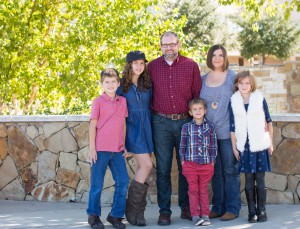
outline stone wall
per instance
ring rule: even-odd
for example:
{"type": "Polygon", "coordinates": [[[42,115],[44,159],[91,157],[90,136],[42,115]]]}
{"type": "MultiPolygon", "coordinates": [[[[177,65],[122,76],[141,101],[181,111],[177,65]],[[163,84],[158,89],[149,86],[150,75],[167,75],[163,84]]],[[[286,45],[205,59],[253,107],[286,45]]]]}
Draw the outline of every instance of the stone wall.
{"type": "MultiPolygon", "coordinates": [[[[300,61],[291,61],[285,63],[281,65],[269,66],[267,65],[251,67],[252,66],[243,67],[239,66],[235,66],[229,67],[234,71],[238,72],[242,70],[250,70],[256,78],[257,82],[258,90],[262,91],[268,103],[269,107],[271,113],[300,113],[300,61]]],[[[205,66],[200,66],[202,74],[210,70],[205,66]]]]}
{"type": "MultiPolygon", "coordinates": [[[[89,116],[1,116],[0,121],[0,199],[25,200],[54,201],[66,201],[87,202],[90,182],[90,165],[88,161],[88,138],[89,116]]],[[[274,145],[276,149],[272,158],[273,172],[266,175],[266,179],[268,191],[267,203],[278,203],[299,204],[300,191],[300,115],[294,114],[273,115],[274,127],[274,145]]],[[[114,189],[114,183],[109,168],[107,171],[102,198],[102,203],[111,203],[114,189]]],[[[156,203],[156,191],[155,158],[153,157],[154,167],[148,179],[150,186],[148,202],[156,203]]],[[[173,200],[177,202],[177,170],[174,156],[172,173],[173,189],[173,200]]],[[[134,177],[135,161],[131,159],[126,161],[129,177],[134,177]]],[[[242,200],[245,201],[243,175],[241,175],[243,181],[241,186],[242,200]]]]}

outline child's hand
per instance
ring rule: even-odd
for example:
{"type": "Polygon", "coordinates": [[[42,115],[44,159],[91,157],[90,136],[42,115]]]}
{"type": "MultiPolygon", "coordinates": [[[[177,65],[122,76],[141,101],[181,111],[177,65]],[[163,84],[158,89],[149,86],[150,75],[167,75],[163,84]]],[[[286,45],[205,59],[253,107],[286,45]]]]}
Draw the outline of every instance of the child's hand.
{"type": "Polygon", "coordinates": [[[97,155],[96,150],[90,150],[88,155],[90,163],[93,164],[95,164],[97,160],[97,155]]]}
{"type": "Polygon", "coordinates": [[[237,149],[233,149],[234,155],[237,161],[238,160],[239,162],[240,158],[239,153],[237,149]]]}
{"type": "Polygon", "coordinates": [[[273,145],[272,145],[268,148],[268,152],[270,156],[272,155],[273,151],[273,145]]]}
{"type": "Polygon", "coordinates": [[[183,161],[182,160],[181,165],[183,165],[185,161],[183,161]]]}
{"type": "Polygon", "coordinates": [[[265,129],[264,127],[266,133],[267,131],[268,133],[268,124],[265,120],[265,129]]]}
{"type": "Polygon", "coordinates": [[[124,158],[128,158],[133,157],[133,154],[129,152],[125,149],[123,155],[124,158]]]}

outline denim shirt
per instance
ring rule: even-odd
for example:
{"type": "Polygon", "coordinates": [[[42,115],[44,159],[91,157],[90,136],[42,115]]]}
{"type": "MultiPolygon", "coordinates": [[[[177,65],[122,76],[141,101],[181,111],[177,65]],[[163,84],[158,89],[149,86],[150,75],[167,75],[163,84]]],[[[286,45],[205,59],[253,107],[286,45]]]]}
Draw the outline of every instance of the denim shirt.
{"type": "Polygon", "coordinates": [[[181,138],[179,154],[180,154],[180,161],[191,161],[198,164],[207,164],[215,162],[217,154],[217,140],[214,125],[210,122],[209,122],[204,118],[203,122],[200,124],[195,123],[194,119],[191,121],[183,125],[181,133],[181,138]]]}

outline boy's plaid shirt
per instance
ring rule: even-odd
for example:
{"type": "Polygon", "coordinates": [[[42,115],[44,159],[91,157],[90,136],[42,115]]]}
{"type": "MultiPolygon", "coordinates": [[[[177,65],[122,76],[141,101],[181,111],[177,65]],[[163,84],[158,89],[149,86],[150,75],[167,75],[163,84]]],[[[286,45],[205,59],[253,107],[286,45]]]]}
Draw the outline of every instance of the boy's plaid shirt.
{"type": "Polygon", "coordinates": [[[215,131],[213,123],[208,122],[205,118],[201,124],[196,124],[193,120],[183,125],[181,133],[181,140],[179,153],[181,162],[184,161],[191,161],[198,164],[206,164],[215,162],[217,154],[217,140],[215,131]]]}

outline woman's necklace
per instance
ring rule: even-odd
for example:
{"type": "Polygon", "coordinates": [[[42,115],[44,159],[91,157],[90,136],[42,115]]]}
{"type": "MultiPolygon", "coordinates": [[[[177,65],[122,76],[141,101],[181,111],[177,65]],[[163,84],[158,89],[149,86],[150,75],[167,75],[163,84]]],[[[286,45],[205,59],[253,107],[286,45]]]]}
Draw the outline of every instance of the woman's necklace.
{"type": "MultiPolygon", "coordinates": [[[[217,92],[216,96],[212,97],[212,101],[211,104],[212,109],[216,110],[218,108],[219,102],[218,103],[219,99],[220,91],[222,90],[218,90],[218,94],[217,92]]],[[[208,83],[208,78],[207,76],[206,82],[208,86],[212,87],[210,83],[209,81],[208,83]]]]}
{"type": "Polygon", "coordinates": [[[218,107],[218,102],[217,101],[213,101],[211,104],[212,109],[216,110],[218,107]]]}

